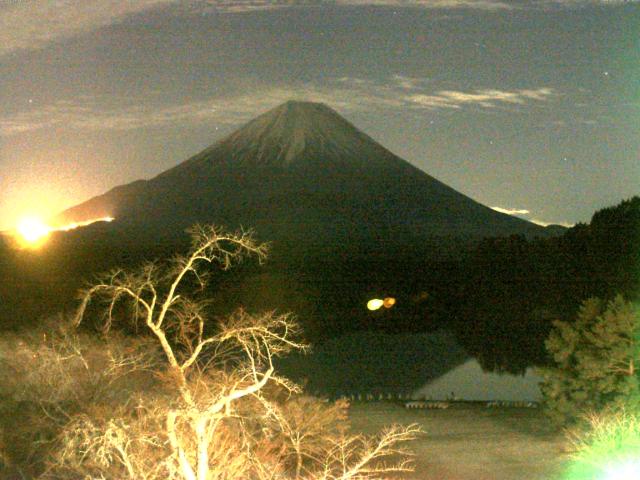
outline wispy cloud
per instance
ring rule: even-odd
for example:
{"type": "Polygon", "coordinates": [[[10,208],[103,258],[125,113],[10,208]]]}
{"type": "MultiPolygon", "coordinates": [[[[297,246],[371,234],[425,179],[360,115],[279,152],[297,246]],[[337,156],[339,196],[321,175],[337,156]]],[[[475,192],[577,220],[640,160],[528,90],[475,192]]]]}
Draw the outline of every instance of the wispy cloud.
{"type": "Polygon", "coordinates": [[[357,5],[369,5],[390,6],[402,8],[403,7],[418,7],[434,9],[445,9],[466,8],[486,10],[509,10],[515,7],[508,2],[495,0],[337,0],[336,4],[357,5]]]}
{"type": "Polygon", "coordinates": [[[544,6],[547,5],[554,5],[556,6],[573,8],[578,7],[582,7],[594,5],[603,6],[615,6],[625,4],[640,3],[640,0],[538,0],[531,3],[544,6]]]}
{"type": "Polygon", "coordinates": [[[16,50],[41,48],[50,42],[88,32],[120,21],[130,15],[175,2],[177,0],[134,0],[35,0],[25,1],[16,0],[0,3],[0,55],[16,50]]]}
{"type": "Polygon", "coordinates": [[[305,99],[327,103],[339,108],[348,106],[340,100],[340,93],[336,96],[312,87],[290,89],[276,88],[257,91],[250,95],[243,95],[227,98],[215,98],[176,105],[145,104],[143,100],[137,105],[128,105],[122,102],[114,106],[103,106],[109,104],[118,103],[118,99],[108,98],[85,98],[74,101],[59,101],[43,107],[21,112],[10,116],[0,117],[0,135],[8,136],[46,128],[64,127],[66,129],[112,130],[129,130],[152,127],[206,122],[224,125],[237,125],[268,109],[293,98],[305,99]]]}
{"type": "Polygon", "coordinates": [[[290,99],[323,102],[344,113],[364,112],[382,108],[387,109],[459,109],[471,105],[491,108],[502,102],[524,105],[528,99],[541,101],[552,95],[552,90],[544,88],[525,95],[521,92],[493,91],[492,95],[450,91],[427,94],[404,95],[406,87],[401,85],[406,79],[397,78],[386,84],[354,79],[339,79],[324,85],[307,84],[288,87],[256,89],[250,94],[221,98],[213,98],[176,105],[161,105],[142,98],[137,105],[131,105],[129,100],[109,98],[79,98],[72,101],[66,100],[0,117],[0,135],[8,136],[46,128],[62,127],[66,129],[115,130],[130,130],[140,128],[205,122],[230,125],[237,125],[270,108],[290,99]]]}
{"type": "Polygon", "coordinates": [[[397,7],[452,8],[462,7],[489,10],[512,8],[507,3],[497,0],[307,0],[294,1],[279,0],[192,0],[185,2],[177,0],[11,0],[0,2],[0,56],[18,50],[26,50],[42,48],[51,42],[89,32],[99,28],[119,22],[129,16],[151,9],[171,5],[175,6],[173,13],[200,13],[213,12],[240,13],[258,10],[329,5],[353,5],[358,6],[385,5],[397,7]]]}
{"type": "Polygon", "coordinates": [[[532,101],[543,102],[559,95],[554,89],[543,87],[535,89],[502,90],[498,89],[482,89],[470,91],[444,90],[428,91],[431,79],[422,77],[409,77],[402,75],[394,75],[388,82],[379,82],[353,77],[342,77],[336,80],[342,87],[350,90],[354,98],[366,99],[372,103],[389,106],[408,107],[419,109],[460,109],[466,106],[472,106],[490,109],[509,105],[513,106],[524,105],[532,101]]]}
{"type": "Polygon", "coordinates": [[[601,5],[614,5],[639,0],[531,0],[527,1],[507,0],[192,0],[188,2],[179,2],[176,8],[175,13],[194,13],[198,14],[217,13],[243,13],[277,9],[331,6],[368,7],[387,7],[395,9],[416,8],[435,10],[474,10],[490,12],[498,12],[529,9],[539,10],[551,7],[566,7],[571,8],[596,4],[601,5]]]}
{"type": "Polygon", "coordinates": [[[173,5],[173,14],[179,14],[215,12],[222,13],[241,13],[259,10],[290,8],[315,7],[326,5],[361,6],[385,6],[398,8],[451,9],[468,9],[500,12],[516,9],[538,9],[550,6],[571,8],[593,5],[618,5],[626,3],[638,3],[638,0],[532,0],[527,2],[504,0],[191,0],[187,2],[179,0],[11,0],[0,2],[0,56],[18,50],[42,48],[51,42],[71,37],[122,21],[126,17],[151,9],[173,5]]]}
{"type": "Polygon", "coordinates": [[[296,0],[287,1],[283,0],[192,0],[187,2],[181,1],[173,12],[178,14],[183,13],[205,14],[210,13],[241,13],[297,7],[310,6],[318,6],[324,4],[326,0],[311,0],[307,1],[303,0],[296,1],[296,0]]]}
{"type": "Polygon", "coordinates": [[[491,11],[505,11],[530,8],[537,9],[549,6],[572,7],[578,7],[592,5],[614,5],[626,3],[635,3],[639,0],[535,0],[525,1],[503,0],[297,0],[276,0],[272,1],[266,0],[202,0],[189,3],[192,10],[205,11],[229,12],[233,13],[289,7],[310,7],[328,5],[357,6],[380,6],[398,8],[450,9],[467,9],[491,11]]]}
{"type": "Polygon", "coordinates": [[[417,6],[432,8],[444,8],[465,7],[486,9],[509,8],[503,2],[492,0],[373,0],[369,1],[349,0],[272,1],[266,0],[193,0],[186,2],[179,0],[15,0],[0,3],[0,56],[19,50],[29,50],[42,48],[52,42],[89,32],[121,21],[129,16],[160,7],[173,6],[172,14],[204,13],[208,12],[241,13],[260,10],[342,4],[347,5],[390,5],[398,7],[417,6]]]}
{"type": "Polygon", "coordinates": [[[494,0],[272,0],[200,0],[190,2],[185,6],[181,6],[181,10],[202,13],[212,12],[223,13],[242,13],[251,11],[284,8],[319,7],[324,6],[378,6],[398,8],[452,9],[499,10],[510,10],[516,7],[508,1],[494,0]]]}
{"type": "Polygon", "coordinates": [[[501,104],[513,104],[522,105],[531,100],[541,101],[545,100],[554,95],[553,89],[548,88],[540,88],[535,90],[527,89],[509,91],[503,90],[481,90],[470,92],[456,91],[446,90],[438,91],[433,94],[415,94],[404,97],[406,101],[418,107],[429,108],[438,108],[459,109],[466,105],[473,105],[486,108],[493,108],[501,104]]]}
{"type": "Polygon", "coordinates": [[[364,112],[379,109],[460,109],[467,106],[477,106],[488,109],[504,104],[523,106],[528,102],[546,100],[555,94],[553,90],[546,88],[510,91],[500,90],[482,90],[478,92],[446,91],[436,91],[432,93],[420,93],[427,88],[427,80],[396,75],[387,82],[376,82],[355,78],[339,78],[321,85],[305,84],[283,87],[253,89],[251,94],[205,99],[177,105],[161,105],[142,98],[138,104],[131,105],[130,99],[80,97],[74,101],[66,100],[0,117],[0,135],[8,136],[45,128],[63,127],[67,129],[122,130],[194,123],[213,123],[223,125],[237,125],[270,108],[290,99],[323,102],[343,113],[364,112]]]}
{"type": "Polygon", "coordinates": [[[404,75],[399,75],[397,74],[393,76],[393,80],[399,88],[406,90],[414,90],[420,88],[424,88],[432,79],[421,77],[412,77],[404,75]]]}

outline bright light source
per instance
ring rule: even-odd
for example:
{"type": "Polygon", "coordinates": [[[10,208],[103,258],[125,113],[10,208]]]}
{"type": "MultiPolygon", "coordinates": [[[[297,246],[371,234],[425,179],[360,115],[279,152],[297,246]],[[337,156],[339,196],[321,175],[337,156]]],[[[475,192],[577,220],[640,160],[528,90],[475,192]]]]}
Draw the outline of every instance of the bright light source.
{"type": "Polygon", "coordinates": [[[611,466],[606,469],[604,480],[636,480],[640,479],[640,459],[636,459],[634,460],[629,460],[623,463],[611,466]]]}
{"type": "Polygon", "coordinates": [[[35,246],[42,242],[47,237],[51,231],[51,228],[40,219],[35,217],[28,217],[21,220],[17,226],[16,230],[22,242],[28,246],[35,246]]]}
{"type": "Polygon", "coordinates": [[[383,301],[383,306],[388,309],[395,305],[396,303],[396,299],[392,297],[386,297],[383,301]]]}
{"type": "Polygon", "coordinates": [[[87,226],[93,223],[100,222],[112,222],[115,218],[109,216],[88,220],[87,221],[73,222],[54,229],[57,231],[67,231],[72,230],[79,227],[87,226]]]}
{"type": "Polygon", "coordinates": [[[369,310],[374,311],[379,309],[384,305],[384,301],[381,299],[372,299],[367,302],[367,307],[369,310]]]}
{"type": "Polygon", "coordinates": [[[105,217],[71,223],[65,225],[54,227],[48,225],[43,221],[36,217],[26,217],[19,222],[15,230],[18,241],[22,247],[32,248],[36,248],[41,246],[49,235],[53,232],[62,231],[67,231],[86,226],[96,222],[110,222],[115,219],[112,217],[105,217]]]}

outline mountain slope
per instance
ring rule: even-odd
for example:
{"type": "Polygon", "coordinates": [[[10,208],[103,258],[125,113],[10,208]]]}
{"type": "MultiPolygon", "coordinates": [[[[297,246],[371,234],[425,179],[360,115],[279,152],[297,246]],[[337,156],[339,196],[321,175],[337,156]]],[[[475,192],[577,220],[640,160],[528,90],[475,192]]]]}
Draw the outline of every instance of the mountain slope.
{"type": "Polygon", "coordinates": [[[514,234],[545,235],[544,229],[528,222],[493,211],[447,186],[391,153],[325,105],[306,102],[288,102],[258,117],[227,137],[175,167],[147,181],[139,181],[119,187],[62,213],[60,222],[78,221],[107,215],[114,216],[120,223],[162,236],[181,235],[184,228],[196,222],[210,222],[233,227],[242,226],[256,228],[261,238],[296,244],[333,244],[356,243],[373,248],[414,244],[432,236],[478,237],[514,234]]]}

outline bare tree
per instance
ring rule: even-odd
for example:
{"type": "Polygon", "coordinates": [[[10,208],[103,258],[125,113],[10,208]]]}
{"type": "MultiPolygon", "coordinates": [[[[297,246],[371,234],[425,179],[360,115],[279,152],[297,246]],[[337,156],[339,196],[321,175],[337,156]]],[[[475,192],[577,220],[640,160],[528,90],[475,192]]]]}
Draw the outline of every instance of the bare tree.
{"type": "Polygon", "coordinates": [[[138,391],[156,383],[154,376],[160,352],[149,339],[128,337],[114,333],[105,338],[77,330],[61,315],[56,315],[35,328],[20,332],[4,334],[0,340],[0,430],[4,438],[4,450],[0,467],[0,478],[36,478],[43,469],[45,459],[57,446],[56,437],[77,415],[97,416],[96,411],[100,406],[125,404],[138,391]]]}
{"type": "MultiPolygon", "coordinates": [[[[374,439],[351,435],[341,426],[347,404],[327,405],[300,396],[301,387],[275,373],[274,359],[293,350],[305,350],[308,346],[299,339],[300,328],[291,315],[272,312],[254,315],[241,310],[218,322],[214,332],[206,328],[207,302],[189,296],[190,286],[203,287],[207,280],[206,264],[219,263],[225,270],[244,257],[252,256],[261,261],[266,257],[267,246],[255,242],[250,232],[228,234],[209,226],[192,229],[193,246],[187,256],[178,256],[166,265],[150,262],[133,272],[115,270],[82,292],[75,323],[80,324],[87,314],[90,302],[101,301],[105,306],[103,329],[107,334],[122,313],[121,304],[131,312],[127,319],[146,328],[159,345],[163,361],[155,366],[158,386],[133,396],[124,404],[105,412],[85,412],[70,419],[59,438],[60,446],[52,457],[44,478],[107,478],[204,480],[221,479],[358,479],[381,478],[411,469],[406,452],[398,444],[415,438],[419,431],[416,425],[390,428],[374,439]]],[[[139,365],[140,358],[126,355],[115,360],[120,367],[139,365]]]]}

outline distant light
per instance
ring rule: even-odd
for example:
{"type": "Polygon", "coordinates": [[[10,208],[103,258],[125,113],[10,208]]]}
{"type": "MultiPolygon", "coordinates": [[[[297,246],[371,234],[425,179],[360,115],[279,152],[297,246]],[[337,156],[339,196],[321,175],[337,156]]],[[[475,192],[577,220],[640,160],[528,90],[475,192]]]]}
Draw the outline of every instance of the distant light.
{"type": "Polygon", "coordinates": [[[606,471],[605,476],[602,480],[636,480],[640,478],[640,459],[633,460],[630,460],[620,464],[609,467],[606,471]]]}
{"type": "Polygon", "coordinates": [[[36,217],[27,217],[20,220],[16,229],[22,243],[28,246],[35,246],[41,243],[51,232],[51,228],[44,222],[40,219],[36,217]]]}
{"type": "Polygon", "coordinates": [[[367,307],[370,311],[374,311],[380,309],[384,304],[384,300],[380,299],[372,299],[367,302],[367,307]]]}
{"type": "Polygon", "coordinates": [[[51,226],[39,218],[35,217],[26,217],[19,222],[15,230],[16,236],[19,243],[23,248],[37,248],[41,246],[52,232],[61,231],[67,231],[92,224],[98,222],[112,222],[114,218],[108,216],[79,222],[75,222],[56,227],[51,226]]]}
{"type": "Polygon", "coordinates": [[[396,299],[392,297],[386,297],[383,301],[383,306],[388,309],[392,307],[396,304],[396,299]]]}
{"type": "Polygon", "coordinates": [[[73,222],[56,228],[53,230],[60,231],[68,231],[80,227],[87,226],[94,223],[99,222],[112,222],[115,218],[109,216],[88,220],[87,221],[73,222]]]}

